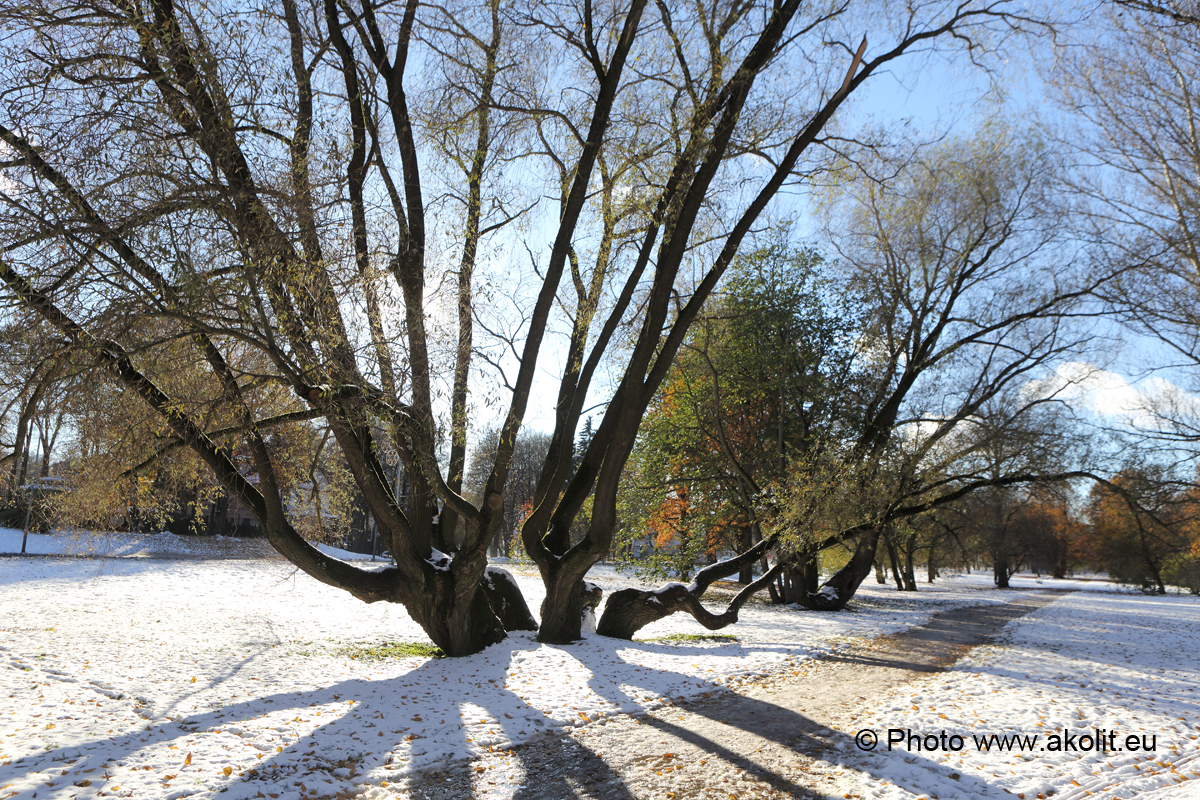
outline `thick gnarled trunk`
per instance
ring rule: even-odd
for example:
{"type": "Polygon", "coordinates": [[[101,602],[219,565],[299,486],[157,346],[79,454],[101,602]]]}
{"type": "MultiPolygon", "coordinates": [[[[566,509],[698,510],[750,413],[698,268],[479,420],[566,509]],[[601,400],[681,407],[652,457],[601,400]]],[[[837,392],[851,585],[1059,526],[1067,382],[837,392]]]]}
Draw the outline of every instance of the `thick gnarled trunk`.
{"type": "Polygon", "coordinates": [[[550,644],[569,644],[582,638],[586,622],[598,606],[601,598],[600,588],[585,581],[582,575],[575,577],[560,574],[547,582],[547,594],[541,608],[541,623],[538,629],[538,641],[550,644]]]}
{"type": "Polygon", "coordinates": [[[818,592],[806,594],[800,602],[807,608],[817,611],[837,611],[845,607],[853,597],[863,581],[872,571],[880,534],[879,529],[875,528],[861,535],[854,554],[848,563],[826,581],[818,592]]]}
{"type": "Polygon", "coordinates": [[[470,600],[466,602],[448,597],[441,590],[410,600],[405,607],[434,643],[448,656],[461,656],[476,653],[491,645],[499,643],[507,637],[500,619],[490,603],[485,589],[480,585],[470,596],[470,600]]]}
{"type": "Polygon", "coordinates": [[[769,586],[785,568],[785,563],[780,562],[740,590],[723,612],[714,614],[704,607],[700,599],[715,581],[739,572],[762,557],[774,543],[773,537],[761,541],[747,552],[700,570],[692,584],[688,585],[673,583],[655,590],[624,589],[612,594],[606,604],[597,628],[599,634],[615,638],[631,639],[641,627],[680,611],[688,613],[709,630],[717,630],[736,623],[742,606],[755,594],[769,586]]]}

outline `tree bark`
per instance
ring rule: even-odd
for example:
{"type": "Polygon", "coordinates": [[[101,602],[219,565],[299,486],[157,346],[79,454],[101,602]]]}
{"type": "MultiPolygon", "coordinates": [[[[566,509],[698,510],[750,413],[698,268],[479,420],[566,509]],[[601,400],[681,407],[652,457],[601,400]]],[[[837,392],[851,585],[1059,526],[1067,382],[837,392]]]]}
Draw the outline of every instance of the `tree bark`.
{"type": "Polygon", "coordinates": [[[906,540],[903,546],[904,556],[904,571],[903,573],[905,590],[914,592],[918,590],[917,584],[914,571],[914,553],[916,546],[916,539],[915,535],[910,535],[906,540]]]}
{"type": "Polygon", "coordinates": [[[690,586],[672,583],[653,591],[626,589],[613,593],[606,604],[597,628],[599,634],[616,638],[629,639],[645,625],[680,611],[688,612],[703,625],[712,631],[737,622],[739,610],[754,594],[769,586],[786,567],[786,561],[781,561],[756,580],[744,587],[734,598],[724,612],[715,615],[703,607],[699,599],[716,580],[738,573],[746,562],[752,563],[758,559],[776,543],[773,537],[767,537],[746,553],[702,569],[690,586]]]}
{"type": "Polygon", "coordinates": [[[583,626],[589,607],[590,598],[583,577],[580,573],[575,579],[546,580],[547,594],[541,607],[541,623],[538,630],[538,641],[551,644],[567,644],[580,640],[582,636],[583,626]]]}
{"type": "Polygon", "coordinates": [[[885,545],[897,590],[902,591],[906,591],[906,586],[902,574],[898,557],[893,539],[889,532],[883,534],[885,545]]]}
{"type": "Polygon", "coordinates": [[[460,656],[474,654],[491,645],[499,643],[505,639],[505,632],[482,586],[475,589],[468,604],[455,603],[449,596],[450,586],[439,585],[433,596],[413,599],[406,607],[433,642],[441,648],[447,656],[460,656]]]}
{"type": "Polygon", "coordinates": [[[15,488],[19,495],[21,485],[25,484],[32,442],[33,430],[32,425],[28,427],[22,447],[19,470],[16,479],[15,488]]]}
{"type": "MultiPolygon", "coordinates": [[[[750,526],[745,526],[739,536],[739,549],[743,552],[750,549],[754,545],[753,536],[753,532],[750,526]]],[[[738,582],[746,586],[753,581],[753,562],[743,567],[738,576],[738,582]]]]}
{"type": "Polygon", "coordinates": [[[799,559],[798,563],[785,567],[780,573],[777,581],[769,585],[773,603],[792,604],[801,603],[803,597],[818,590],[819,586],[819,573],[816,553],[799,559]]]}

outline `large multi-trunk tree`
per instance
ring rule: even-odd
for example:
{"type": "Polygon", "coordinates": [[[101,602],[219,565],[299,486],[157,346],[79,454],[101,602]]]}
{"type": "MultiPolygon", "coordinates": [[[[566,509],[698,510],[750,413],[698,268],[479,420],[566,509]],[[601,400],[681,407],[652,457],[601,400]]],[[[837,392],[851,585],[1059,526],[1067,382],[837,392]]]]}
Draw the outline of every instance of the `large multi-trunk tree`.
{"type": "Polygon", "coordinates": [[[447,654],[473,653],[531,621],[512,585],[488,570],[486,550],[501,522],[517,436],[532,411],[553,413],[553,433],[521,539],[546,583],[538,636],[549,643],[577,639],[588,598],[582,579],[612,544],[617,486],[641,419],[705,299],[782,189],[804,183],[832,140],[834,115],[870,78],[909,51],[941,47],[976,55],[1034,24],[1006,2],[877,4],[866,2],[567,3],[280,0],[254,5],[183,0],[35,0],[1,9],[0,96],[0,277],[14,299],[58,330],[71,359],[89,359],[155,410],[166,433],[200,457],[228,493],[253,512],[275,548],[306,573],[368,601],[399,602],[447,654]],[[328,430],[395,564],[368,572],[323,554],[299,535],[268,431],[305,419],[328,430]],[[478,504],[462,492],[471,410],[502,408],[499,439],[478,504]],[[588,448],[572,460],[579,418],[594,395],[608,400],[588,448]],[[259,395],[281,387],[295,400],[262,416],[259,395]],[[571,526],[590,495],[592,511],[582,540],[572,543],[571,526]],[[407,500],[398,501],[388,452],[403,465],[407,500]],[[199,366],[178,392],[172,362],[199,366]],[[530,407],[542,395],[556,395],[551,410],[530,407]],[[535,394],[549,370],[554,387],[535,394]]]}

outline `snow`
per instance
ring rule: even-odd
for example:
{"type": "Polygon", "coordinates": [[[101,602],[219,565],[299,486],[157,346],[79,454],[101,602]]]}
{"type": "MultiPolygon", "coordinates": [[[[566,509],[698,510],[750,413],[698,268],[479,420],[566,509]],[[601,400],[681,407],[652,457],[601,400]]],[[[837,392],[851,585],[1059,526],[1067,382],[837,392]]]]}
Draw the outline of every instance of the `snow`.
{"type": "MultiPolygon", "coordinates": [[[[210,542],[161,534],[98,536],[36,538],[38,551],[122,554],[119,558],[2,558],[0,569],[0,798],[186,797],[237,800],[275,793],[281,799],[358,792],[370,800],[407,796],[405,780],[416,771],[507,749],[543,731],[562,731],[791,669],[802,660],[837,651],[859,638],[901,631],[948,607],[1002,602],[1011,596],[986,590],[987,576],[951,577],[913,595],[866,583],[851,612],[824,615],[754,603],[742,609],[740,623],[721,632],[735,639],[666,641],[666,635],[710,633],[680,613],[646,627],[633,643],[593,636],[568,646],[543,645],[522,633],[467,659],[365,658],[365,650],[388,643],[428,641],[400,605],[364,602],[318,583],[279,559],[234,557],[258,552],[259,541],[210,542]]],[[[1066,597],[1013,626],[1010,642],[978,651],[963,667],[898,692],[863,725],[981,730],[972,712],[987,720],[988,734],[1042,726],[1107,727],[1158,735],[1157,762],[1127,754],[1102,768],[1095,754],[1045,754],[1024,760],[993,754],[844,754],[863,797],[987,796],[1051,785],[1070,798],[1064,774],[1103,797],[1102,779],[1141,780],[1152,797],[1166,797],[1174,774],[1194,769],[1197,674],[1188,662],[1200,639],[1200,604],[1190,598],[1155,598],[1091,591],[1066,597]]],[[[526,778],[516,757],[489,771],[478,796],[509,799],[526,778]]],[[[539,578],[528,567],[508,565],[534,611],[545,595],[539,578]]],[[[607,592],[637,583],[602,567],[588,576],[607,592]]],[[[0,531],[0,551],[20,547],[20,531],[0,531]]],[[[1099,581],[1077,581],[1079,588],[1113,588],[1099,581]]],[[[1030,587],[1065,583],[1018,578],[1030,587]]]]}
{"type": "MultiPolygon", "coordinates": [[[[89,531],[73,531],[48,534],[28,533],[25,553],[39,555],[59,555],[99,557],[146,558],[278,558],[264,539],[244,539],[216,536],[212,537],[178,536],[167,532],[152,534],[120,533],[100,533],[89,531]]],[[[17,554],[21,553],[22,531],[8,528],[0,528],[0,553],[17,554]]],[[[350,557],[362,557],[343,551],[336,551],[350,557]]],[[[328,548],[327,553],[334,554],[334,548],[328,548]]]]}
{"type": "Polygon", "coordinates": [[[903,686],[854,723],[855,730],[872,729],[881,737],[878,749],[867,756],[848,744],[846,765],[860,771],[848,793],[874,798],[1050,797],[1060,800],[1116,798],[1200,798],[1200,599],[1184,596],[1150,597],[1130,594],[1082,592],[1067,596],[1007,626],[1002,641],[977,649],[947,673],[903,686]],[[938,736],[938,749],[917,752],[899,741],[887,752],[888,730],[938,736]],[[981,751],[974,738],[1039,736],[1025,751],[981,751]],[[961,751],[951,752],[939,742],[942,732],[963,737],[961,751]]]}
{"type": "MultiPolygon", "coordinates": [[[[344,561],[372,561],[390,563],[390,558],[386,556],[377,556],[373,558],[370,554],[357,553],[334,547],[320,543],[315,546],[324,553],[344,561]]],[[[359,564],[360,567],[365,567],[366,565],[359,564]]]]}
{"type": "MultiPolygon", "coordinates": [[[[222,537],[179,536],[168,532],[154,533],[105,533],[90,531],[72,531],[47,534],[28,533],[25,544],[27,555],[62,555],[96,557],[183,558],[279,558],[264,539],[250,539],[222,537]]],[[[0,554],[21,554],[22,531],[8,528],[0,528],[0,554]]],[[[372,555],[352,552],[321,543],[315,546],[325,554],[346,561],[372,561],[372,555]]],[[[385,556],[376,562],[391,563],[385,556]]]]}
{"type": "Polygon", "coordinates": [[[448,555],[435,548],[431,548],[432,552],[430,557],[426,560],[429,564],[440,571],[446,572],[450,572],[451,559],[448,555]]]}
{"type": "MultiPolygon", "coordinates": [[[[542,645],[523,633],[468,659],[351,658],[347,650],[400,641],[427,641],[400,605],[364,604],[343,592],[321,585],[278,559],[145,558],[149,546],[110,536],[109,550],[132,558],[0,558],[0,783],[0,797],[99,797],[99,792],[136,797],[197,796],[241,800],[267,787],[286,792],[316,789],[322,796],[369,786],[381,797],[401,796],[405,776],[419,769],[506,748],[543,731],[599,723],[614,714],[656,707],[673,699],[735,685],[837,648],[850,639],[901,630],[948,606],[997,601],[992,594],[949,586],[911,596],[868,587],[859,613],[819,615],[759,604],[744,609],[731,641],[620,641],[594,636],[569,646],[542,645]]],[[[644,629],[640,638],[709,633],[688,617],[676,615],[644,629]]],[[[537,609],[545,593],[535,573],[513,569],[531,608],[537,609]]],[[[602,568],[588,576],[608,593],[632,581],[602,568]]],[[[156,534],[158,554],[174,542],[194,554],[189,538],[156,534]]],[[[494,770],[488,774],[503,790],[506,781],[494,770]]],[[[508,789],[523,780],[515,766],[508,789]]],[[[52,535],[37,546],[53,553],[52,535]]]]}

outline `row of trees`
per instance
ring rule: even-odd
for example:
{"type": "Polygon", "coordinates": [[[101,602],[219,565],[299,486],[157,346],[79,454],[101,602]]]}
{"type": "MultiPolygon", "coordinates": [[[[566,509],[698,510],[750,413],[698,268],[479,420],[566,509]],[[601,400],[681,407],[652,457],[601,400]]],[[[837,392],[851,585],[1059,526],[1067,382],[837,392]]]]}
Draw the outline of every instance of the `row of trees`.
{"type": "MultiPolygon", "coordinates": [[[[583,578],[616,545],[624,521],[647,521],[657,541],[672,537],[692,584],[617,592],[606,604],[600,632],[627,637],[651,620],[683,610],[713,628],[731,624],[750,595],[766,588],[817,610],[844,607],[900,524],[914,524],[981,491],[1082,474],[1067,437],[1053,435],[1060,391],[1025,388],[1059,362],[1089,352],[1085,321],[1134,292],[1124,281],[1158,265],[1129,258],[1073,225],[1079,203],[1054,138],[1001,122],[930,148],[843,130],[838,110],[913,50],[985,66],[1016,38],[1054,32],[1053,20],[1003,2],[834,3],[579,4],[284,1],[258,6],[178,0],[41,0],[0,9],[7,31],[0,60],[0,275],[12,303],[7,320],[47,354],[22,362],[11,407],[26,424],[53,428],[39,380],[72,397],[77,472],[122,480],[139,505],[139,473],[198,494],[205,481],[251,511],[277,551],[313,577],[369,601],[399,602],[449,655],[469,654],[535,623],[514,583],[487,565],[487,551],[514,525],[546,588],[537,634],[545,642],[574,641],[593,596],[583,578]],[[354,505],[380,534],[395,564],[370,573],[325,555],[310,542],[328,518],[349,519],[354,505]],[[830,266],[770,223],[791,191],[823,185],[830,266]],[[748,585],[720,614],[699,604],[714,580],[740,574],[748,585]],[[542,439],[524,425],[538,394],[554,397],[552,430],[542,439]],[[818,587],[817,554],[846,544],[849,561],[818,587]],[[500,419],[491,441],[468,442],[474,419],[500,419]],[[595,428],[579,442],[580,423],[600,395],[595,428]]],[[[1195,330],[1155,306],[1154,330],[1195,330]]]]}
{"type": "Polygon", "coordinates": [[[1082,486],[1038,486],[981,491],[913,524],[889,531],[889,552],[876,562],[876,578],[882,583],[892,579],[898,588],[916,591],[918,579],[914,566],[926,568],[925,579],[933,582],[943,568],[989,570],[998,586],[1005,587],[1016,572],[1023,570],[1060,579],[1075,573],[1105,573],[1116,581],[1152,594],[1165,594],[1172,585],[1200,595],[1200,507],[1194,481],[1170,480],[1157,468],[1129,468],[1081,493],[1082,486]]]}

